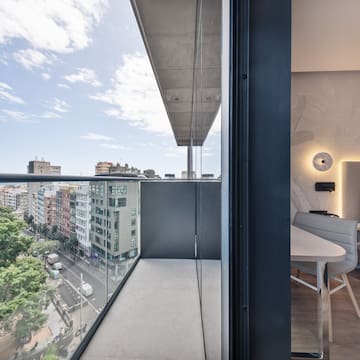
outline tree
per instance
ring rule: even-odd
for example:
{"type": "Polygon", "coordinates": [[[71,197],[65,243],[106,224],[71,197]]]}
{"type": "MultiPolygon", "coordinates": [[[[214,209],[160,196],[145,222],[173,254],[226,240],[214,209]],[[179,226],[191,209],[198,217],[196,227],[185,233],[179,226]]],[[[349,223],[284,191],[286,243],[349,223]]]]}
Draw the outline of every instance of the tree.
{"type": "Polygon", "coordinates": [[[26,301],[30,299],[35,295],[46,290],[45,283],[47,275],[43,267],[43,263],[39,260],[32,257],[26,257],[18,260],[13,264],[6,268],[0,269],[0,321],[6,321],[15,314],[19,307],[23,305],[26,301]]]}
{"type": "Polygon", "coordinates": [[[16,323],[14,334],[19,344],[23,344],[30,341],[32,336],[32,332],[39,330],[43,326],[47,319],[46,315],[42,313],[41,298],[39,294],[33,294],[30,298],[25,300],[22,305],[17,308],[16,314],[19,319],[16,323]]]}
{"type": "Polygon", "coordinates": [[[0,268],[9,266],[12,263],[14,263],[17,257],[22,254],[26,254],[32,242],[33,241],[31,237],[23,236],[22,237],[21,232],[25,227],[25,222],[16,218],[11,212],[11,210],[4,208],[0,208],[0,268]]]}
{"type": "Polygon", "coordinates": [[[57,352],[57,348],[55,344],[51,344],[46,351],[44,355],[43,360],[56,360],[58,359],[57,352]]]}
{"type": "Polygon", "coordinates": [[[38,226],[38,230],[44,237],[48,237],[47,236],[49,233],[49,229],[46,224],[39,224],[38,226]]]}
{"type": "Polygon", "coordinates": [[[55,240],[49,240],[51,241],[40,242],[36,242],[32,243],[30,248],[30,252],[33,256],[37,256],[39,255],[44,256],[46,252],[52,252],[59,247],[59,242],[55,240]]]}
{"type": "Polygon", "coordinates": [[[34,218],[34,216],[32,215],[28,216],[26,213],[24,216],[24,221],[29,225],[33,222],[34,218]]]}
{"type": "Polygon", "coordinates": [[[68,242],[70,249],[72,252],[76,253],[78,248],[78,242],[76,234],[71,234],[69,239],[68,242]]]}

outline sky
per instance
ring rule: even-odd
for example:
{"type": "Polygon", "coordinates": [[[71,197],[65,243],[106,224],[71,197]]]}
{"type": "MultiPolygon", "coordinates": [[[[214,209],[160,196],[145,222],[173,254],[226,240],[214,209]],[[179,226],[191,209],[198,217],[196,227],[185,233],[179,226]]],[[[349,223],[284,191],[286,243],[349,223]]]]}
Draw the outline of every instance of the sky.
{"type": "MultiPolygon", "coordinates": [[[[186,148],[177,146],[129,0],[0,0],[0,173],[26,173],[27,161],[43,158],[55,165],[61,165],[63,175],[93,175],[96,161],[108,161],[126,163],[144,170],[152,167],[161,177],[166,173],[175,173],[178,177],[186,167],[186,148]]],[[[202,149],[196,148],[196,170],[220,175],[220,117],[218,116],[202,149]]]]}

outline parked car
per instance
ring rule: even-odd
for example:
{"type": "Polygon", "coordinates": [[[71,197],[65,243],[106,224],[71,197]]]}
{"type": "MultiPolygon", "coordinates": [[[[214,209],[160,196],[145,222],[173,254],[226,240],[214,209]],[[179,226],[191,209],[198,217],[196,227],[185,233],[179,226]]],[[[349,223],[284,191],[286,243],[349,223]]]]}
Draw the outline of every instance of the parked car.
{"type": "Polygon", "coordinates": [[[87,297],[92,295],[93,293],[93,289],[91,285],[87,283],[83,283],[81,289],[80,287],[80,292],[85,296],[87,297]]]}
{"type": "Polygon", "coordinates": [[[52,265],[59,261],[59,258],[57,254],[53,253],[52,253],[48,255],[47,258],[47,262],[51,265],[52,265]]]}
{"type": "Polygon", "coordinates": [[[64,267],[63,266],[61,262],[57,262],[53,264],[52,268],[55,270],[60,270],[64,267]]]}
{"type": "Polygon", "coordinates": [[[50,272],[49,273],[51,278],[54,279],[58,279],[60,276],[60,274],[58,270],[50,270],[50,272]]]}

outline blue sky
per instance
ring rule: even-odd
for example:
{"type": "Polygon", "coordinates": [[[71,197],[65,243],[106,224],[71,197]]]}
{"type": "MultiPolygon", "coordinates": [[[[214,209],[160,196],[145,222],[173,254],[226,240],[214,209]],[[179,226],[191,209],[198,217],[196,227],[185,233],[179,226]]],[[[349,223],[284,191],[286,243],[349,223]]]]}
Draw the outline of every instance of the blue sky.
{"type": "MultiPolygon", "coordinates": [[[[1,0],[0,5],[0,173],[25,173],[27,162],[37,156],[42,157],[56,165],[62,165],[62,174],[93,175],[96,161],[126,162],[141,169],[154,168],[162,177],[167,171],[179,175],[186,167],[186,148],[177,148],[130,4],[130,0],[25,0],[19,1],[1,0]]],[[[220,174],[220,136],[218,118],[202,150],[202,171],[220,174]]]]}

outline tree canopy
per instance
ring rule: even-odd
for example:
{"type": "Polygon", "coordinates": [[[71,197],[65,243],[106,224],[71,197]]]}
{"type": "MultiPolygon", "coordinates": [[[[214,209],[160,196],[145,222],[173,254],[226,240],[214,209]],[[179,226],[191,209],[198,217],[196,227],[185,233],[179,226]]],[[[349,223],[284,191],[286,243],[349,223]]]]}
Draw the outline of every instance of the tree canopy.
{"type": "Polygon", "coordinates": [[[8,331],[13,329],[15,336],[20,343],[28,341],[31,337],[31,333],[41,328],[46,321],[47,316],[41,312],[44,305],[44,298],[47,302],[52,290],[46,284],[47,274],[44,268],[43,262],[38,259],[28,255],[33,239],[22,235],[22,231],[25,227],[25,222],[15,217],[9,209],[0,207],[0,326],[8,331]]]}
{"type": "Polygon", "coordinates": [[[52,252],[56,249],[59,248],[59,241],[55,240],[51,240],[49,241],[39,242],[35,242],[31,244],[30,251],[30,253],[34,255],[35,256],[40,255],[44,256],[46,252],[52,252]]]}
{"type": "Polygon", "coordinates": [[[43,268],[43,263],[39,260],[32,257],[26,257],[18,260],[15,263],[0,271],[0,321],[6,320],[15,313],[17,309],[30,299],[42,289],[47,277],[47,275],[43,268]]]}
{"type": "Polygon", "coordinates": [[[12,213],[10,209],[0,207],[0,267],[6,267],[15,262],[16,258],[20,255],[28,252],[30,246],[33,240],[29,237],[21,235],[21,231],[25,228],[25,222],[16,218],[12,213]]]}

